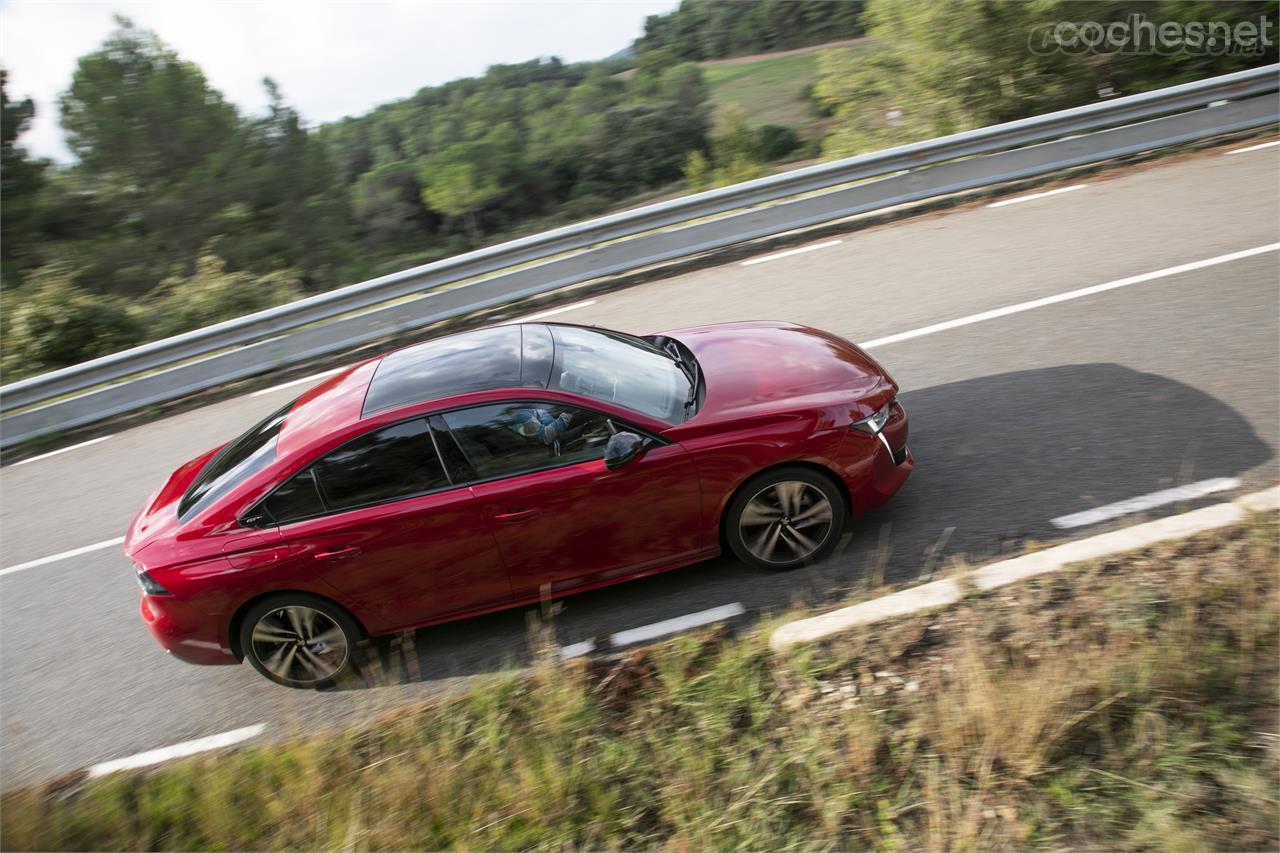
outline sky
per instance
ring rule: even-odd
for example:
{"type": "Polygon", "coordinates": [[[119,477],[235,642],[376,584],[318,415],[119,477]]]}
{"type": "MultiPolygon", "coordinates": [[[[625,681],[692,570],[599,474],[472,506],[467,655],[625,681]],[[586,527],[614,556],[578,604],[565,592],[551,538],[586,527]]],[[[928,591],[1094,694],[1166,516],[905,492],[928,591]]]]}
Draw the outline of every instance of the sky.
{"type": "Polygon", "coordinates": [[[267,100],[261,81],[268,75],[279,84],[284,96],[312,126],[363,113],[375,105],[409,96],[422,87],[482,73],[490,65],[557,55],[568,62],[601,59],[623,48],[642,32],[644,17],[673,10],[678,0],[355,0],[104,0],[0,0],[0,63],[8,72],[7,95],[15,100],[30,96],[36,103],[36,120],[19,141],[32,154],[65,162],[70,160],[57,119],[57,96],[68,87],[78,58],[98,48],[113,28],[116,13],[154,31],[183,57],[199,64],[213,87],[247,113],[263,112],[267,100]]]}

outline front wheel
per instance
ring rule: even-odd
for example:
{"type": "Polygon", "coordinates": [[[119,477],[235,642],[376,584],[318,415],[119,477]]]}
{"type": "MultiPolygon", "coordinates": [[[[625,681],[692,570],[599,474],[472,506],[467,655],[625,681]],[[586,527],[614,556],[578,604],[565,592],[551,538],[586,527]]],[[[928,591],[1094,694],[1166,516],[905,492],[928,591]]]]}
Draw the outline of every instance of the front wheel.
{"type": "Polygon", "coordinates": [[[730,548],[740,560],[755,567],[776,570],[787,570],[816,561],[830,552],[839,540],[848,511],[842,492],[830,478],[812,469],[797,467],[787,467],[765,472],[747,483],[732,500],[726,515],[725,535],[730,548]]]}
{"type": "Polygon", "coordinates": [[[320,597],[301,594],[286,594],[265,599],[252,607],[240,625],[240,642],[245,658],[257,671],[270,680],[289,687],[318,689],[330,686],[354,672],[359,640],[363,635],[359,625],[345,610],[320,597]]]}

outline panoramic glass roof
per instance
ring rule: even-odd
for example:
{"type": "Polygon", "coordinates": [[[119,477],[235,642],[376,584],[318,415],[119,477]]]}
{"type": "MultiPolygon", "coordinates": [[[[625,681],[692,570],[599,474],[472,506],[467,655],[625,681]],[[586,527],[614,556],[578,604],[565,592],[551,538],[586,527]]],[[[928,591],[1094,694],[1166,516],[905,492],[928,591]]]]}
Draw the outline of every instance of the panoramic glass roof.
{"type": "Polygon", "coordinates": [[[509,325],[471,331],[429,341],[390,353],[379,363],[367,392],[362,410],[362,416],[411,404],[460,394],[506,387],[546,387],[550,365],[550,334],[544,326],[509,325]]]}

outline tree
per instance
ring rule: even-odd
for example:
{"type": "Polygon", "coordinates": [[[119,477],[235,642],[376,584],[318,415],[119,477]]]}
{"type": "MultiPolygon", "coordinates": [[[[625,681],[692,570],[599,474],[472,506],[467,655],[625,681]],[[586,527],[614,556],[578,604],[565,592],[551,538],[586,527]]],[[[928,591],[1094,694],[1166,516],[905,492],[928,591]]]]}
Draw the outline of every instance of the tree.
{"type": "Polygon", "coordinates": [[[226,144],[236,129],[237,113],[208,83],[198,66],[180,58],[152,32],[136,28],[128,19],[117,17],[118,28],[100,49],[79,59],[70,87],[60,100],[62,121],[68,145],[88,173],[122,184],[133,184],[145,192],[172,185],[226,144]]]}
{"type": "Polygon", "coordinates": [[[238,131],[238,115],[208,83],[198,67],[181,59],[151,32],[137,28],[126,19],[118,18],[119,27],[100,49],[79,59],[70,87],[60,100],[62,122],[69,146],[79,160],[74,170],[77,184],[90,195],[113,233],[112,240],[129,243],[128,257],[114,269],[95,261],[101,286],[136,295],[151,288],[175,263],[190,272],[200,247],[216,235],[217,213],[230,202],[231,174],[241,164],[230,152],[238,131]]]}
{"type": "Polygon", "coordinates": [[[1187,53],[1125,52],[1110,55],[1079,56],[1063,51],[1028,50],[1030,36],[1049,21],[1128,22],[1137,14],[1155,23],[1183,20],[1221,20],[1231,25],[1247,19],[1255,23],[1265,8],[1257,4],[1181,2],[1085,2],[1057,0],[918,3],[911,0],[870,0],[864,16],[873,45],[861,50],[823,53],[814,96],[837,120],[822,145],[826,156],[843,156],[908,141],[937,136],[1093,102],[1103,82],[1125,94],[1275,61],[1276,45],[1257,55],[1237,56],[1187,53]]]}
{"type": "Polygon", "coordinates": [[[29,98],[11,102],[7,93],[7,72],[0,67],[0,201],[0,276],[11,281],[14,275],[38,263],[36,244],[40,230],[38,222],[38,195],[45,182],[47,162],[31,158],[17,142],[17,137],[27,129],[35,114],[34,104],[29,98]]]}
{"type": "Polygon", "coordinates": [[[435,158],[420,172],[419,177],[423,184],[422,199],[427,206],[452,220],[461,220],[472,240],[478,242],[481,236],[477,214],[485,205],[501,196],[504,191],[496,176],[496,165],[493,159],[491,148],[482,142],[454,146],[435,158]]]}
{"type": "Polygon", "coordinates": [[[377,167],[360,176],[353,189],[352,195],[353,215],[364,240],[373,246],[392,246],[401,244],[414,237],[424,238],[431,224],[422,200],[422,190],[410,166],[402,161],[377,167]]]}
{"type": "Polygon", "coordinates": [[[797,47],[859,36],[863,31],[861,16],[864,0],[756,0],[750,3],[739,0],[683,0],[675,10],[665,15],[648,16],[643,35],[633,43],[633,49],[642,67],[647,53],[664,52],[669,58],[667,62],[683,60],[695,61],[797,47]]]}
{"type": "Polygon", "coordinates": [[[211,163],[209,179],[224,183],[226,201],[216,218],[219,233],[212,243],[233,268],[264,273],[280,269],[295,269],[310,290],[337,284],[347,260],[350,232],[347,196],[323,144],[306,130],[297,111],[287,104],[275,82],[268,78],[262,81],[270,99],[267,115],[241,122],[233,144],[211,163]]]}

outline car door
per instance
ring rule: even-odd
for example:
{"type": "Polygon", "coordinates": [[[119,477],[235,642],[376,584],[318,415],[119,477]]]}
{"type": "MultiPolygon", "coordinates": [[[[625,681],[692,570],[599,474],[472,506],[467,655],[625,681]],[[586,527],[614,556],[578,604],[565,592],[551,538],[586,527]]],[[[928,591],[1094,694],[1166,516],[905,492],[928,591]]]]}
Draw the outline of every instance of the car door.
{"type": "Polygon", "coordinates": [[[625,427],[594,411],[551,402],[530,400],[478,406],[446,413],[443,418],[474,470],[473,492],[490,525],[507,566],[514,594],[522,599],[544,591],[550,594],[663,566],[698,554],[703,545],[700,534],[701,493],[691,456],[681,446],[653,439],[654,445],[627,466],[610,472],[602,459],[610,434],[625,427]]]}
{"type": "Polygon", "coordinates": [[[280,534],[300,560],[313,566],[316,575],[382,620],[388,630],[502,602],[512,595],[505,567],[475,497],[467,486],[453,483],[442,464],[427,419],[419,418],[376,429],[322,456],[276,489],[261,505],[278,521],[280,534]]]}

